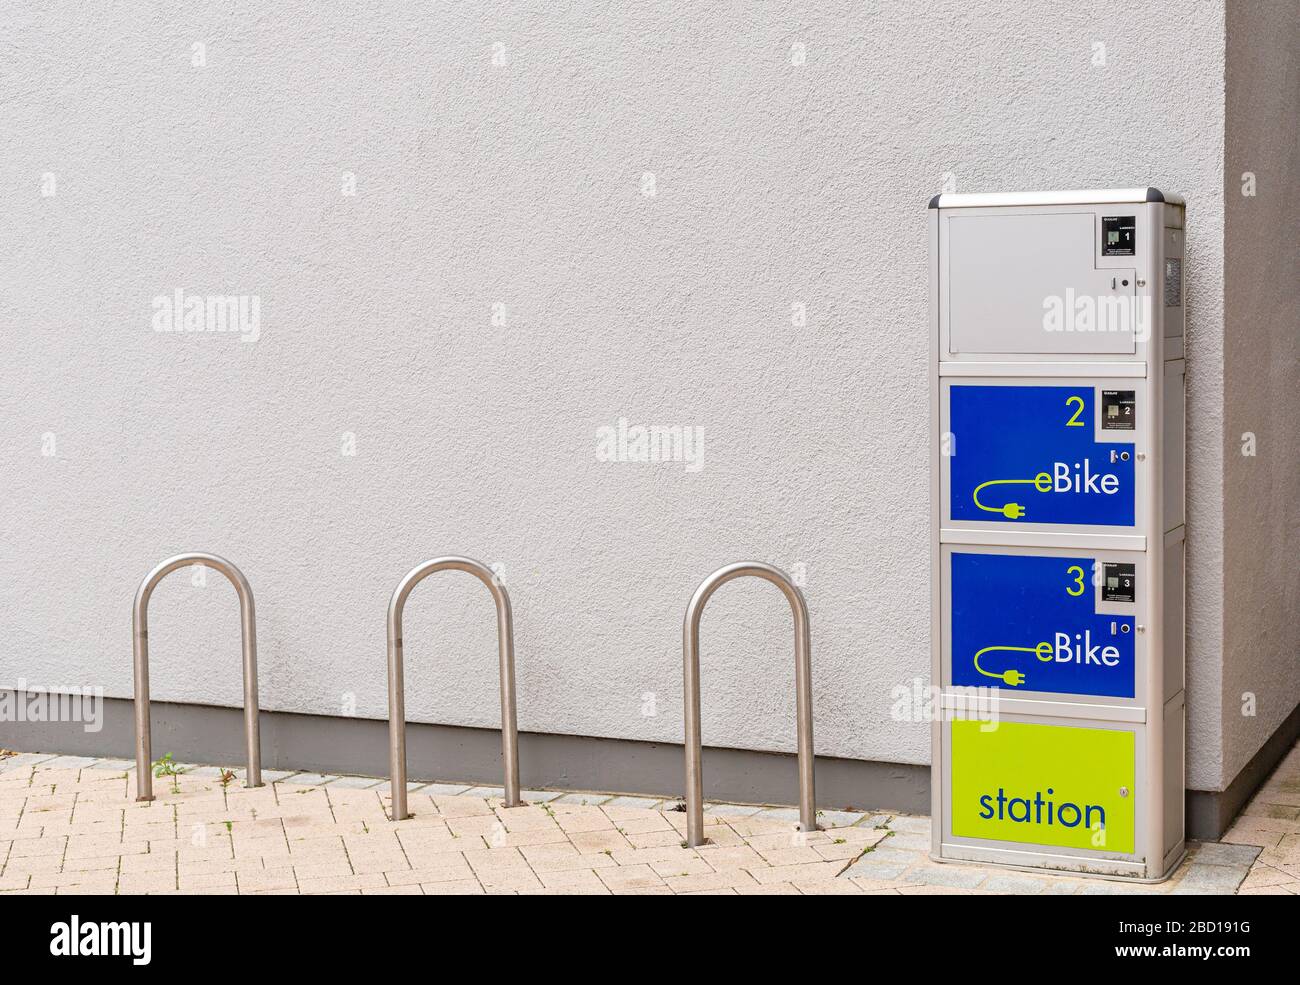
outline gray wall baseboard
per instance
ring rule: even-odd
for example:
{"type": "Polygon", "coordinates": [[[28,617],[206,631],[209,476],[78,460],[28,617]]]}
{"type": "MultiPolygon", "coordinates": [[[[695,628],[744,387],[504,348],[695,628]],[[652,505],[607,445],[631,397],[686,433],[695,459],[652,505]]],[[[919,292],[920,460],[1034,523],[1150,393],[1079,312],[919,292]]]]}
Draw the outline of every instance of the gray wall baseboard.
{"type": "MultiPolygon", "coordinates": [[[[520,733],[521,786],[653,795],[664,798],[682,795],[684,775],[683,747],[676,744],[545,733],[520,733]]],[[[387,721],[262,711],[260,725],[264,768],[378,776],[389,776],[387,721]]],[[[816,760],[817,801],[822,809],[860,809],[922,814],[929,813],[929,767],[820,757],[816,760]]],[[[502,781],[500,733],[496,730],[413,723],[407,724],[408,779],[460,781],[499,786],[502,781]]],[[[235,708],[156,702],[152,704],[152,752],[155,759],[170,752],[178,762],[239,766],[244,763],[242,711],[235,708]]],[[[89,734],[76,722],[44,723],[0,722],[0,746],[26,751],[134,759],[134,710],[130,700],[107,698],[103,700],[101,731],[89,734]]],[[[795,755],[723,748],[704,749],[705,799],[757,803],[787,804],[797,801],[797,761],[795,755]]]]}
{"type": "MultiPolygon", "coordinates": [[[[683,749],[677,744],[546,733],[520,733],[521,784],[526,788],[555,788],[673,797],[683,792],[683,749]]],[[[260,719],[264,768],[387,777],[387,721],[262,711],[260,719]]],[[[929,814],[931,773],[928,766],[818,757],[816,767],[818,805],[822,808],[929,814]]],[[[458,781],[497,786],[502,782],[499,732],[490,729],[407,723],[408,779],[458,781]]],[[[154,758],[170,753],[179,761],[234,766],[244,764],[241,709],[155,701],[152,706],[154,758]]],[[[797,763],[795,755],[724,748],[704,749],[705,799],[755,803],[787,804],[797,801],[797,763]]],[[[0,721],[0,745],[17,750],[134,759],[133,704],[127,699],[103,698],[101,731],[92,734],[75,722],[41,723],[0,721]]],[[[1300,710],[1298,706],[1224,791],[1187,791],[1187,837],[1199,840],[1217,840],[1300,735],[1300,710]]]]}
{"type": "Polygon", "coordinates": [[[1300,705],[1297,706],[1222,792],[1188,791],[1186,820],[1189,837],[1205,840],[1216,839],[1225,832],[1242,809],[1300,737],[1300,705]]]}

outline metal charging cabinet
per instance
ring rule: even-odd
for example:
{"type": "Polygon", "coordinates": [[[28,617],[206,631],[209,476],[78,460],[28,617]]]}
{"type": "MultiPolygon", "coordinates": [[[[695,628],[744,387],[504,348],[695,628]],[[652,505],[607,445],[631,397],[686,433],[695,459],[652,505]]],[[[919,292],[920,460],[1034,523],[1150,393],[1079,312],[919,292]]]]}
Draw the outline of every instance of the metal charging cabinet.
{"type": "Polygon", "coordinates": [[[939,195],[930,202],[932,681],[938,696],[932,742],[933,857],[1158,880],[1166,876],[1184,855],[1184,364],[1183,203],[1152,188],[1085,192],[939,195]]]}

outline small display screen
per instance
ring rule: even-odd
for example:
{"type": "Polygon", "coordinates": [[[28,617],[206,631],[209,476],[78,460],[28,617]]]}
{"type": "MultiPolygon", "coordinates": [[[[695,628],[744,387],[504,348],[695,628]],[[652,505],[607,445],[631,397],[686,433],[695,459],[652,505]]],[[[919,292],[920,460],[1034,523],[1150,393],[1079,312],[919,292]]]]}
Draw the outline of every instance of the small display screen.
{"type": "Polygon", "coordinates": [[[1136,218],[1132,216],[1109,216],[1102,218],[1103,233],[1102,252],[1103,256],[1135,256],[1135,238],[1136,218]]]}
{"type": "Polygon", "coordinates": [[[1102,596],[1104,601],[1131,603],[1135,601],[1135,563],[1116,563],[1106,562],[1104,566],[1102,596]]]}
{"type": "Polygon", "coordinates": [[[1135,391],[1102,390],[1102,428],[1110,430],[1135,430],[1136,421],[1135,412],[1135,391]]]}

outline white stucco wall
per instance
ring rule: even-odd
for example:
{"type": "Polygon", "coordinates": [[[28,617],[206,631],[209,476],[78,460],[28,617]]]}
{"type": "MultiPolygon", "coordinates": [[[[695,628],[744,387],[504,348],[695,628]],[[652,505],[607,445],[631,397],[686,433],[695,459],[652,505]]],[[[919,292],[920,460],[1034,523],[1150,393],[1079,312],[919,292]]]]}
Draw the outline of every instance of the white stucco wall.
{"type": "MultiPolygon", "coordinates": [[[[929,726],[890,719],[890,688],[928,674],[926,201],[951,173],[960,191],[1155,185],[1188,197],[1190,781],[1204,788],[1219,782],[1222,621],[1223,7],[1218,3],[953,0],[922,4],[574,6],[214,5],[57,6],[3,13],[0,301],[7,356],[0,406],[5,506],[0,576],[0,683],[95,684],[130,695],[130,600],[141,577],[164,555],[193,548],[221,553],[243,567],[258,597],[263,708],[312,712],[385,716],[384,609],[393,585],[418,560],[457,551],[500,563],[515,604],[521,729],[680,741],[680,615],[695,585],[717,565],[749,556],[808,571],[819,753],[915,763],[928,761],[929,726]],[[260,340],[153,332],[151,300],[175,290],[260,297],[260,340]],[[596,462],[596,430],[618,420],[704,428],[704,468],[596,462]],[[340,455],[342,433],[356,433],[356,457],[340,455]],[[356,175],[356,196],[341,195],[345,171],[356,175]],[[57,194],[41,196],[43,174],[56,175],[57,194]]],[[[715,599],[704,622],[705,742],[761,749],[794,748],[789,616],[771,586],[734,584],[715,599]]],[[[407,611],[407,711],[412,720],[491,726],[497,720],[492,608],[481,585],[451,574],[421,586],[407,611]]],[[[152,628],[154,698],[237,705],[240,699],[234,594],[213,576],[202,590],[176,574],[155,593],[152,628]]]]}
{"type": "Polygon", "coordinates": [[[1300,6],[1290,0],[1231,0],[1227,8],[1227,146],[1225,184],[1225,437],[1224,441],[1225,553],[1223,711],[1223,776],[1230,782],[1300,701],[1300,508],[1300,322],[1296,231],[1300,224],[1293,177],[1300,168],[1300,143],[1294,97],[1300,85],[1300,61],[1295,52],[1295,39],[1300,33],[1300,6]]]}

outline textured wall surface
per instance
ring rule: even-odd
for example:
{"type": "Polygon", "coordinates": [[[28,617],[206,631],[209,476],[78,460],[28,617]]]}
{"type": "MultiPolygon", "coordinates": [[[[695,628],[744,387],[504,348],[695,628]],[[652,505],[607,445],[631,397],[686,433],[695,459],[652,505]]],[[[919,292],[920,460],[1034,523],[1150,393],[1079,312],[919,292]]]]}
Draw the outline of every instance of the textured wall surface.
{"type": "Polygon", "coordinates": [[[1300,701],[1300,438],[1300,286],[1300,267],[1296,233],[1300,219],[1295,197],[1295,176],[1300,170],[1300,144],[1295,105],[1300,85],[1300,63],[1294,50],[1300,31],[1300,6],[1291,0],[1233,1],[1227,6],[1227,149],[1225,161],[1225,438],[1224,445],[1225,587],[1223,711],[1223,780],[1229,782],[1300,701]]]}
{"type": "MultiPolygon", "coordinates": [[[[946,2],[696,6],[687,3],[422,7],[387,4],[55,5],[3,13],[0,300],[6,355],[0,415],[4,510],[0,589],[0,683],[89,684],[131,693],[129,610],[137,582],[164,555],[193,548],[224,554],[244,569],[257,595],[265,708],[385,716],[384,607],[402,573],[426,556],[461,551],[500,564],[516,610],[521,729],[679,741],[681,615],[694,586],[717,565],[750,556],[807,571],[820,754],[925,763],[929,725],[891,720],[891,688],[928,675],[926,203],[950,174],[959,192],[1155,185],[1188,197],[1189,494],[1191,782],[1218,783],[1222,634],[1223,7],[1217,3],[946,2]],[[152,300],[174,292],[258,297],[261,337],[154,332],[152,300]],[[703,428],[704,467],[596,461],[596,430],[618,421],[703,428]]],[[[704,620],[704,736],[707,744],[794,749],[790,616],[771,586],[739,583],[717,595],[704,620]]],[[[466,576],[444,575],[419,587],[407,609],[407,711],[412,720],[490,726],[497,721],[493,614],[485,590],[466,576]]],[[[239,704],[236,598],[213,574],[204,588],[177,573],[153,597],[153,686],[158,699],[239,704]]]]}

